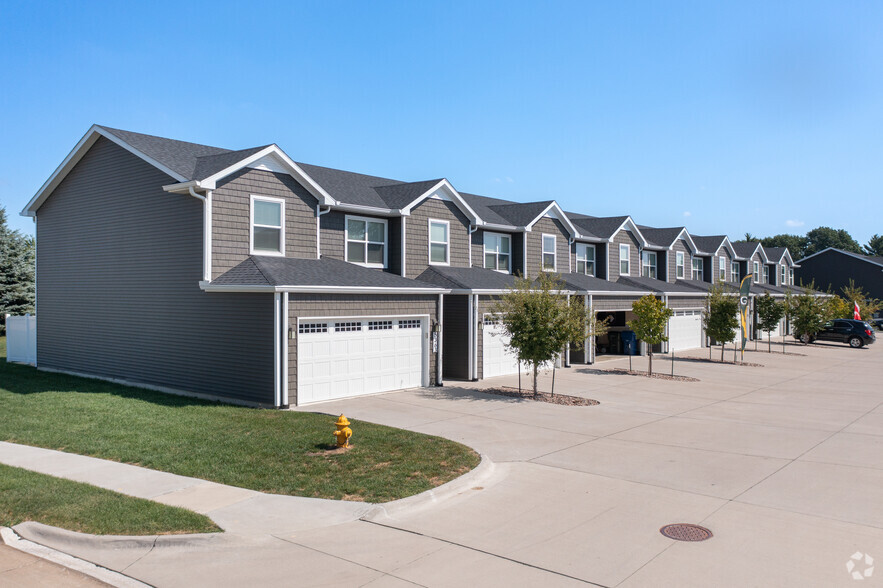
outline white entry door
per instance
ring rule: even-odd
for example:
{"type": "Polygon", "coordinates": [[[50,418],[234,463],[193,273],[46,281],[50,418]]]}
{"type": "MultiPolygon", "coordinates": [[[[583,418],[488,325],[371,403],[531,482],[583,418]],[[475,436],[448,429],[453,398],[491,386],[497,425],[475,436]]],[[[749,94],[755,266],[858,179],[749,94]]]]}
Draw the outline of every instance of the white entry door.
{"type": "Polygon", "coordinates": [[[483,318],[483,333],[482,337],[483,349],[482,355],[483,363],[483,377],[486,378],[503,375],[517,374],[519,370],[516,356],[507,350],[508,337],[501,332],[501,328],[492,315],[486,314],[483,318]]]}
{"type": "Polygon", "coordinates": [[[675,314],[670,318],[669,327],[669,349],[673,351],[677,351],[702,347],[702,330],[701,311],[697,310],[689,310],[685,311],[675,311],[675,314]]]}
{"type": "Polygon", "coordinates": [[[333,319],[300,319],[298,325],[297,352],[297,405],[428,385],[428,359],[426,337],[426,317],[365,317],[333,319]]]}

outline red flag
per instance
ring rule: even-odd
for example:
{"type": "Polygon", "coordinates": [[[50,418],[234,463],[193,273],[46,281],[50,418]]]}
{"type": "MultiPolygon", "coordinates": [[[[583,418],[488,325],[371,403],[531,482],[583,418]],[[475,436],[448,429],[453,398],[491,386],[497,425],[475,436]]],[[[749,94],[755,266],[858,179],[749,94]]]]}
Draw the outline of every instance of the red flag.
{"type": "Polygon", "coordinates": [[[861,320],[860,312],[858,303],[857,300],[854,304],[854,319],[857,320],[861,320]]]}

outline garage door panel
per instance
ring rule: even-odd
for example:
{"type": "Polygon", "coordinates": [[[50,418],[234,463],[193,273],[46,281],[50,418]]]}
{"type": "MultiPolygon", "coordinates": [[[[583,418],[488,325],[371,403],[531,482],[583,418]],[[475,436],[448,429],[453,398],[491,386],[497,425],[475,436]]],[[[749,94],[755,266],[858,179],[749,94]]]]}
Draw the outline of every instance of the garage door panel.
{"type": "Polygon", "coordinates": [[[517,374],[520,369],[515,355],[507,349],[508,339],[503,333],[501,328],[487,314],[484,318],[482,341],[483,347],[482,357],[483,361],[483,377],[487,378],[502,375],[517,374]]]}
{"type": "Polygon", "coordinates": [[[339,320],[303,319],[299,328],[298,343],[298,404],[381,392],[422,385],[425,371],[424,336],[427,320],[417,318],[394,319],[363,318],[339,320]]]}
{"type": "Polygon", "coordinates": [[[702,338],[702,328],[701,311],[676,311],[669,321],[669,349],[673,351],[677,351],[701,347],[703,343],[702,338]]]}

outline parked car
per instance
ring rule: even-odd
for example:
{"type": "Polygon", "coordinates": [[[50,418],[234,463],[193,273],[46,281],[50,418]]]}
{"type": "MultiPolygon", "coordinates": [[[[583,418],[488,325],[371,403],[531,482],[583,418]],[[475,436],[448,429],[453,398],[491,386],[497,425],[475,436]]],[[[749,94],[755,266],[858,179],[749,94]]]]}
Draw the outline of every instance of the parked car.
{"type": "Polygon", "coordinates": [[[820,331],[813,335],[795,333],[794,337],[804,343],[811,343],[817,340],[831,341],[847,343],[852,347],[857,348],[873,343],[876,339],[873,328],[868,322],[851,319],[836,319],[827,323],[820,331]]]}
{"type": "Polygon", "coordinates": [[[883,318],[873,318],[868,321],[869,322],[879,330],[883,331],[883,318]]]}

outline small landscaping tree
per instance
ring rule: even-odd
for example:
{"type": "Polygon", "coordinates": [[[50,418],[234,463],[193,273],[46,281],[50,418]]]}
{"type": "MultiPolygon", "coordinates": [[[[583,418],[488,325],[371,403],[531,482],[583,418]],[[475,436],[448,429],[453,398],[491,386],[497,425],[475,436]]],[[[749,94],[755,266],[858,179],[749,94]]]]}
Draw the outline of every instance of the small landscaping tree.
{"type": "Polygon", "coordinates": [[[810,339],[815,336],[832,316],[832,301],[835,297],[827,298],[815,294],[810,287],[802,292],[792,295],[790,303],[790,311],[795,333],[804,344],[809,343],[810,339]]]}
{"type": "Polygon", "coordinates": [[[785,312],[784,305],[776,300],[767,292],[763,296],[755,298],[758,320],[758,325],[762,331],[766,331],[768,338],[768,352],[771,353],[771,333],[777,326],[784,316],[785,312]]]}
{"type": "Polygon", "coordinates": [[[846,303],[848,307],[847,313],[844,316],[836,318],[853,318],[854,314],[854,305],[858,303],[863,320],[869,320],[879,311],[883,308],[883,304],[880,300],[872,298],[860,287],[855,285],[854,280],[850,279],[849,285],[842,288],[842,298],[846,303]]]}
{"type": "Polygon", "coordinates": [[[501,297],[492,310],[499,317],[502,331],[509,337],[508,347],[516,356],[519,362],[526,362],[531,366],[533,374],[533,394],[537,395],[539,365],[554,359],[568,342],[581,342],[590,316],[583,305],[568,304],[566,296],[561,294],[563,284],[551,275],[542,274],[534,281],[520,277],[514,287],[501,297]]]}
{"type": "Polygon", "coordinates": [[[706,299],[702,319],[707,335],[719,342],[722,347],[721,361],[724,362],[725,344],[735,340],[736,330],[739,326],[737,315],[739,311],[738,297],[726,292],[723,286],[718,284],[710,288],[709,293],[706,299]]]}
{"type": "Polygon", "coordinates": [[[632,310],[635,315],[635,319],[627,323],[630,329],[635,332],[637,339],[646,343],[648,347],[649,373],[652,377],[652,365],[653,353],[652,346],[668,340],[665,331],[668,320],[673,315],[673,311],[669,308],[663,302],[652,295],[647,295],[633,303],[632,310]]]}

